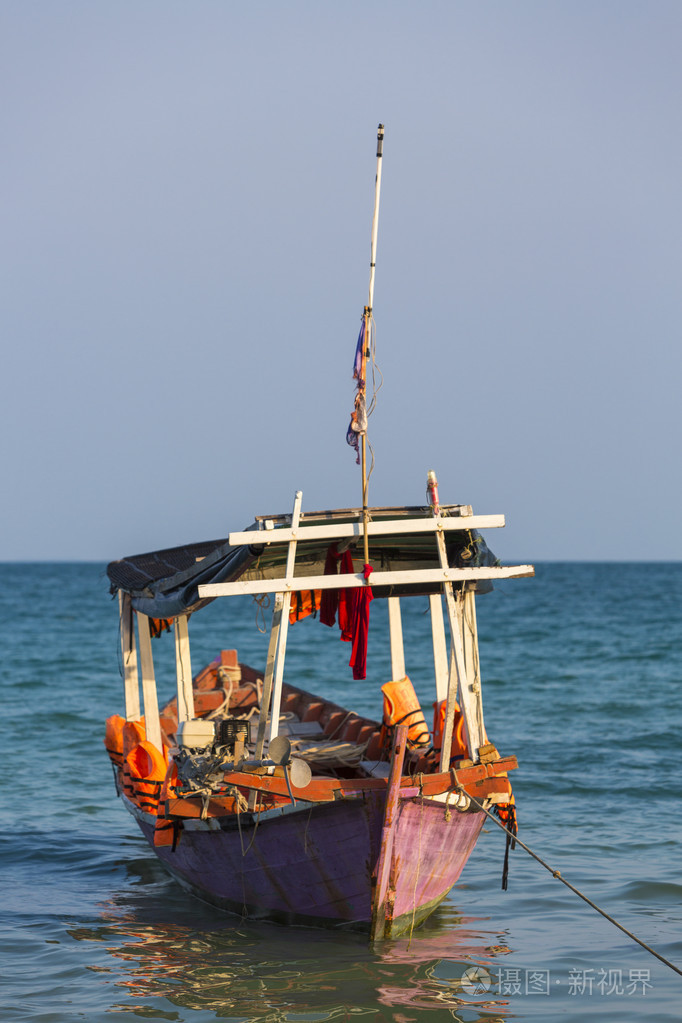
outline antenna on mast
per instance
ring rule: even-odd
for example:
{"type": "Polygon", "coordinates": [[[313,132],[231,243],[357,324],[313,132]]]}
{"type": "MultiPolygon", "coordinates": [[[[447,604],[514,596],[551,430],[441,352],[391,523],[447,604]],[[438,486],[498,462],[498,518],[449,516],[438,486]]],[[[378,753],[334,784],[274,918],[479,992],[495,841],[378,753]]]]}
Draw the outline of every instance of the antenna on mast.
{"type": "Polygon", "coordinates": [[[379,123],[377,138],[377,167],[375,183],[375,200],[372,224],[370,264],[369,294],[368,307],[371,316],[373,303],[375,268],[376,249],[377,243],[379,210],[382,166],[384,126],[379,123]]]}

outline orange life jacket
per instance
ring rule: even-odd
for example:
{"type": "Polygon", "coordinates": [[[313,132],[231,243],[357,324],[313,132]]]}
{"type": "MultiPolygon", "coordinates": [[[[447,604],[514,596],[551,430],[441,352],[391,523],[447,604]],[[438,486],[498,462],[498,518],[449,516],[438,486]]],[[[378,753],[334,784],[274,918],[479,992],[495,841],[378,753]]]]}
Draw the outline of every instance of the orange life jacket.
{"type": "Polygon", "coordinates": [[[151,638],[157,638],[165,631],[171,631],[173,623],[173,619],[161,619],[149,618],[149,627],[151,638]]]}
{"type": "MultiPolygon", "coordinates": [[[[468,757],[468,749],[466,741],[463,716],[459,704],[455,701],[455,712],[453,722],[452,742],[450,756],[452,760],[461,757],[468,757]]],[[[435,749],[441,750],[445,723],[447,700],[442,700],[433,704],[434,711],[433,732],[433,744],[435,749]]]]}
{"type": "Polygon", "coordinates": [[[155,847],[166,846],[176,847],[182,823],[165,818],[165,810],[166,800],[175,796],[178,777],[176,764],[172,759],[168,765],[161,788],[159,800],[159,809],[155,825],[154,840],[155,847]]]}
{"type": "Polygon", "coordinates": [[[164,755],[149,741],[143,740],[127,754],[124,764],[124,789],[127,795],[137,803],[141,809],[153,814],[157,813],[161,789],[166,775],[167,767],[164,755]]]}
{"type": "Polygon", "coordinates": [[[384,697],[383,722],[387,727],[405,723],[409,724],[408,735],[408,745],[412,748],[430,745],[430,738],[424,715],[410,678],[406,676],[402,679],[388,682],[381,687],[384,697]]]}
{"type": "Polygon", "coordinates": [[[502,878],[502,889],[507,890],[508,883],[509,861],[509,852],[515,848],[518,831],[518,825],[515,807],[515,799],[511,793],[509,802],[502,804],[495,804],[494,808],[500,820],[507,830],[506,842],[502,878]]]}
{"type": "Polygon", "coordinates": [[[146,728],[145,717],[138,718],[140,719],[125,722],[122,728],[122,752],[124,760],[134,747],[146,739],[146,728]]]}
{"type": "Polygon", "coordinates": [[[515,807],[515,800],[512,793],[509,803],[501,803],[495,804],[495,811],[500,820],[515,837],[518,833],[518,825],[515,807]]]}
{"type": "Polygon", "coordinates": [[[291,624],[318,611],[320,607],[322,595],[322,590],[308,590],[306,591],[293,591],[291,594],[291,602],[289,616],[289,620],[291,624]]]}
{"type": "Polygon", "coordinates": [[[134,800],[134,789],[127,760],[129,755],[141,742],[146,740],[146,726],[144,717],[136,720],[125,722],[122,728],[122,790],[129,799],[134,800]]]}
{"type": "Polygon", "coordinates": [[[112,762],[116,767],[120,767],[123,762],[123,728],[126,723],[125,719],[119,715],[113,715],[106,719],[105,730],[104,744],[112,762]]]}

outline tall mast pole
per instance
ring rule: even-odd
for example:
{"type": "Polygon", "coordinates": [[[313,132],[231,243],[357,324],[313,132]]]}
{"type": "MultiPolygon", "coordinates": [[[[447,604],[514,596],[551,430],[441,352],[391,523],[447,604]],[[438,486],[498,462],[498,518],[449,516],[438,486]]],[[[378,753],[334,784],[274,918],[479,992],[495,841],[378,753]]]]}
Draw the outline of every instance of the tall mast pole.
{"type": "MultiPolygon", "coordinates": [[[[361,364],[361,376],[366,388],[367,372],[367,359],[371,351],[370,343],[375,273],[382,166],[384,127],[381,123],[378,127],[377,140],[377,166],[375,184],[375,196],[371,236],[369,288],[368,303],[364,309],[364,343],[361,364]]],[[[368,528],[369,517],[368,506],[367,443],[366,444],[366,430],[361,433],[361,460],[364,546],[364,563],[369,564],[368,528]]]]}

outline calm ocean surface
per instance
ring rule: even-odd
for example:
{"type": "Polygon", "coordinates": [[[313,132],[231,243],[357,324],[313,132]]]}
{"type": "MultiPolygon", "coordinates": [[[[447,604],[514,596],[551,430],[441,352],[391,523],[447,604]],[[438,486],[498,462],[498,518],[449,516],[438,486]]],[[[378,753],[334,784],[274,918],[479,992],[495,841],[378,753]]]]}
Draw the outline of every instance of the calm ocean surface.
{"type": "MultiPolygon", "coordinates": [[[[499,890],[505,837],[490,823],[452,894],[422,929],[371,952],[361,936],[243,922],[196,902],[165,875],[116,796],[102,737],[105,716],[122,711],[117,605],[108,597],[104,566],[88,564],[0,564],[2,772],[1,802],[0,1019],[10,1021],[212,1021],[438,1020],[481,1021],[543,1020],[674,1021],[681,1019],[682,979],[599,916],[519,848],[511,855],[509,891],[499,890]],[[460,978],[471,966],[484,966],[491,978],[486,992],[467,993],[460,978]]],[[[521,838],[566,878],[667,958],[682,966],[682,882],[680,781],[675,767],[680,749],[682,665],[682,564],[538,564],[536,579],[508,581],[477,601],[487,730],[501,752],[517,754],[521,768],[513,776],[521,838]]],[[[290,631],[286,678],[365,713],[380,716],[379,685],[390,678],[384,604],[373,602],[368,680],[354,683],[347,665],[348,647],[316,621],[301,622],[290,631]]],[[[194,671],[223,647],[238,646],[241,659],[261,668],[267,639],[257,631],[254,605],[217,601],[190,622],[194,671]]],[[[432,668],[427,600],[403,601],[407,667],[424,702],[430,706],[432,668]]],[[[172,695],[171,641],[154,641],[160,696],[172,695]]]]}

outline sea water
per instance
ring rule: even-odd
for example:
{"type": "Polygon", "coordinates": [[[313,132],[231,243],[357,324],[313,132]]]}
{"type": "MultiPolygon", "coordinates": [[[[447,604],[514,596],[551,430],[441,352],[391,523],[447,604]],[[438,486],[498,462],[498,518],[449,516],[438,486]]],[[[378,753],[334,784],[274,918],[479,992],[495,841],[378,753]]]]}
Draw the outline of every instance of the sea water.
{"type": "MultiPolygon", "coordinates": [[[[361,935],[248,922],[212,909],[185,893],[162,869],[115,794],[111,767],[102,743],[105,716],[122,710],[117,604],[108,595],[104,566],[91,564],[0,565],[2,756],[1,813],[0,1019],[10,1021],[210,1021],[443,1020],[475,1021],[679,1020],[682,979],[590,908],[519,847],[510,856],[509,889],[500,891],[505,835],[489,821],[458,885],[427,923],[413,933],[371,949],[361,935]]],[[[503,753],[517,754],[520,768],[512,774],[522,839],[549,865],[669,960],[682,966],[679,769],[682,668],[682,564],[538,564],[536,579],[509,580],[478,600],[483,698],[489,735],[503,753]]],[[[352,681],[348,646],[315,619],[298,623],[289,633],[286,680],[376,717],[381,713],[379,686],[390,677],[385,603],[372,603],[367,681],[352,681]]],[[[262,670],[268,637],[258,628],[270,612],[249,601],[216,601],[189,622],[195,671],[224,648],[238,646],[240,658],[262,670]]],[[[426,707],[434,700],[428,600],[403,601],[407,669],[426,707]]],[[[172,637],[154,641],[160,697],[173,694],[172,637]]]]}

